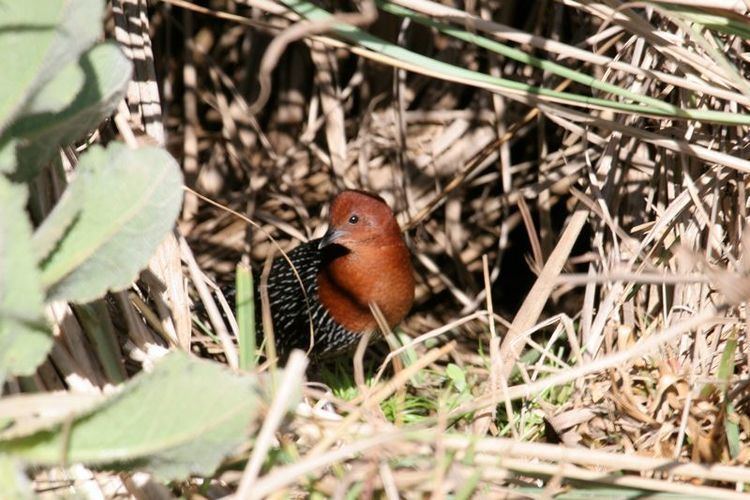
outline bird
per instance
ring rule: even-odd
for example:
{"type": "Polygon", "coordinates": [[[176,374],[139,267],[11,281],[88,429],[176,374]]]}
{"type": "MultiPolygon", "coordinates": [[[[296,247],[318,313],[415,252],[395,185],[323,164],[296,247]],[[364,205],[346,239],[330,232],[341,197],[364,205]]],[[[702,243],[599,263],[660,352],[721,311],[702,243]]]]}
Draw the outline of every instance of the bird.
{"type": "MultiPolygon", "coordinates": [[[[365,333],[378,333],[378,325],[369,306],[374,303],[381,311],[389,328],[393,328],[403,320],[413,305],[415,284],[411,255],[392,210],[380,196],[363,190],[344,190],[333,199],[329,211],[328,228],[323,237],[303,243],[273,261],[267,281],[267,292],[277,357],[283,362],[293,349],[302,349],[316,362],[352,353],[365,333]]],[[[255,286],[256,326],[260,341],[263,335],[260,288],[255,286]]],[[[256,277],[256,284],[263,281],[256,277]]]]}

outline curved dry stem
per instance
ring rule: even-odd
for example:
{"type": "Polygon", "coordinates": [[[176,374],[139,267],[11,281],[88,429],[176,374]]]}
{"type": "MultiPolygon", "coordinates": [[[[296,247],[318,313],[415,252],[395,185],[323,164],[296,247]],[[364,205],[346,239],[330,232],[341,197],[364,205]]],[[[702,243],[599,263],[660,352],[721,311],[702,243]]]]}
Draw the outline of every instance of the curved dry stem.
{"type": "Polygon", "coordinates": [[[324,33],[331,29],[335,24],[344,23],[360,27],[369,25],[377,19],[377,9],[373,0],[363,0],[362,5],[362,11],[358,13],[335,13],[331,18],[319,21],[301,21],[290,26],[273,39],[266,50],[261,61],[258,74],[259,90],[258,97],[248,110],[251,115],[257,114],[267,103],[271,92],[271,75],[288,45],[303,38],[324,33]]]}

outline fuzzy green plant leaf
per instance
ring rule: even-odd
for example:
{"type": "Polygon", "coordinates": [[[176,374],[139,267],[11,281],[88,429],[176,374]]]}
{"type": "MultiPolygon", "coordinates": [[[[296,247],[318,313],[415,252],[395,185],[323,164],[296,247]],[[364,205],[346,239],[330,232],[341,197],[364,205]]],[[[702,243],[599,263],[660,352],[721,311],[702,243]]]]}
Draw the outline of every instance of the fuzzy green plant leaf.
{"type": "Polygon", "coordinates": [[[62,68],[34,94],[29,96],[24,110],[25,114],[17,119],[12,128],[22,130],[27,129],[33,131],[40,121],[39,115],[47,116],[64,110],[75,98],[82,89],[86,80],[86,75],[78,61],[72,61],[62,68]],[[20,122],[31,122],[27,125],[18,126],[20,122]],[[36,121],[32,118],[37,114],[36,121]]]}
{"type": "Polygon", "coordinates": [[[90,130],[98,126],[103,119],[112,113],[124,94],[132,71],[131,63],[114,44],[101,44],[87,51],[76,61],[72,62],[63,69],[31,98],[25,113],[7,130],[6,138],[17,137],[22,139],[17,145],[17,165],[15,177],[24,180],[33,177],[39,169],[55,155],[59,146],[72,143],[90,130]]]}
{"type": "Polygon", "coordinates": [[[17,164],[17,151],[18,139],[10,137],[0,138],[0,173],[11,173],[15,171],[17,164]]]}
{"type": "Polygon", "coordinates": [[[14,185],[0,175],[0,259],[0,380],[9,374],[18,375],[30,375],[44,359],[51,345],[52,340],[42,317],[43,296],[40,284],[40,278],[31,243],[31,225],[25,211],[27,195],[25,186],[14,185]]]}
{"type": "Polygon", "coordinates": [[[33,498],[29,479],[25,474],[21,465],[18,461],[5,454],[0,454],[0,490],[6,498],[11,498],[21,500],[30,500],[33,498]]]}
{"type": "MultiPolygon", "coordinates": [[[[52,251],[42,263],[42,282],[50,298],[78,302],[87,302],[100,297],[109,290],[120,290],[129,286],[173,226],[182,202],[182,176],[176,161],[163,149],[152,147],[129,149],[119,143],[111,143],[107,149],[97,146],[91,148],[81,157],[76,176],[68,187],[71,194],[60,201],[38,232],[47,235],[60,229],[52,226],[69,222],[68,227],[52,251]],[[80,212],[71,219],[68,204],[77,198],[82,198],[80,212]]],[[[34,239],[43,240],[48,248],[50,237],[34,239]]]]}
{"type": "Polygon", "coordinates": [[[261,393],[257,376],[234,374],[218,363],[198,359],[176,350],[157,363],[152,372],[139,374],[124,385],[120,391],[93,408],[31,435],[0,441],[0,452],[21,458],[32,464],[53,465],[64,461],[115,470],[143,469],[153,473],[161,480],[182,479],[191,474],[210,475],[225,456],[246,440],[256,426],[261,393]]]}
{"type": "Polygon", "coordinates": [[[100,0],[46,0],[42,1],[4,0],[0,5],[0,65],[5,76],[0,79],[0,136],[15,116],[22,114],[31,96],[35,94],[59,71],[69,63],[78,59],[80,54],[94,44],[101,33],[104,2],[100,0]]]}

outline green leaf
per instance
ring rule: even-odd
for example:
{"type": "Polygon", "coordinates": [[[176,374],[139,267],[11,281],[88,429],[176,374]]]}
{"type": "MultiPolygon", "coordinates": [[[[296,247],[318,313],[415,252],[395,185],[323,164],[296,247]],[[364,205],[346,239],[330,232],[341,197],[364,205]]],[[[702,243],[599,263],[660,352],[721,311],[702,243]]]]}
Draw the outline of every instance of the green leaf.
{"type": "MultiPolygon", "coordinates": [[[[331,32],[342,39],[391,59],[406,63],[411,71],[425,75],[481,88],[505,95],[523,93],[540,96],[553,102],[559,102],[573,106],[587,106],[621,112],[660,116],[664,116],[729,124],[750,124],[750,117],[741,114],[700,109],[680,108],[664,103],[658,108],[652,106],[557,91],[544,87],[531,86],[523,82],[497,77],[451,64],[416,53],[371,34],[355,26],[341,22],[332,24],[331,32]]],[[[288,7],[309,21],[318,22],[330,22],[332,17],[329,12],[306,0],[280,0],[288,7]]],[[[471,36],[471,41],[476,44],[479,38],[471,36]]]]}
{"type": "Polygon", "coordinates": [[[736,333],[733,332],[727,340],[722,355],[718,368],[717,378],[723,391],[727,390],[731,376],[733,375],[735,366],[735,353],[737,346],[737,338],[736,333]]]}
{"type": "Polygon", "coordinates": [[[99,361],[108,379],[114,383],[121,383],[127,378],[122,361],[122,353],[117,338],[117,334],[108,309],[104,300],[99,300],[86,304],[74,305],[73,309],[78,320],[96,352],[99,361]]]}
{"type": "Polygon", "coordinates": [[[475,497],[474,496],[480,481],[481,477],[481,470],[474,470],[466,479],[462,486],[457,489],[455,496],[455,500],[468,500],[475,497]]]}
{"type": "Polygon", "coordinates": [[[718,385],[724,394],[723,403],[725,412],[724,425],[728,449],[731,459],[738,457],[741,449],[739,422],[739,417],[731,401],[728,400],[727,392],[729,387],[730,379],[734,373],[735,365],[735,354],[737,347],[737,336],[736,332],[732,332],[726,342],[718,368],[717,379],[718,377],[718,385]]]}
{"type": "Polygon", "coordinates": [[[18,122],[31,121],[33,126],[19,127],[23,129],[33,129],[34,123],[40,121],[39,117],[35,120],[28,120],[29,116],[57,113],[65,109],[82,89],[86,80],[86,76],[78,61],[71,61],[34,94],[30,95],[24,110],[26,114],[14,123],[13,129],[18,128],[18,122]]]}
{"type": "Polygon", "coordinates": [[[457,365],[453,363],[449,363],[445,370],[446,375],[452,382],[454,386],[458,392],[463,392],[466,388],[466,378],[464,370],[457,365]]]}
{"type": "MultiPolygon", "coordinates": [[[[50,298],[78,302],[87,302],[99,297],[109,290],[120,290],[129,286],[173,226],[182,202],[182,176],[176,161],[164,150],[152,147],[131,150],[119,143],[112,143],[106,150],[98,146],[90,148],[80,159],[77,175],[68,187],[72,195],[63,198],[50,215],[51,224],[69,221],[70,208],[65,204],[78,197],[83,199],[80,212],[73,220],[53,251],[42,264],[42,282],[50,298]]],[[[45,221],[40,234],[50,234],[56,229],[48,227],[45,221]]]]}
{"type": "Polygon", "coordinates": [[[252,369],[255,365],[256,351],[256,334],[254,288],[252,272],[247,265],[241,263],[236,266],[236,295],[235,300],[236,316],[238,325],[239,333],[238,341],[239,345],[239,367],[244,370],[252,369]]]}
{"type": "Polygon", "coordinates": [[[0,78],[0,136],[16,115],[22,114],[30,98],[59,71],[93,44],[101,33],[104,2],[100,0],[49,0],[39,1],[17,0],[5,0],[0,3],[0,65],[3,69],[3,74],[13,76],[0,78]]]}
{"type": "Polygon", "coordinates": [[[260,394],[256,376],[234,374],[221,365],[175,351],[160,361],[151,373],[141,373],[123,386],[122,390],[94,408],[65,422],[60,422],[52,428],[24,437],[0,441],[0,451],[22,457],[31,463],[51,465],[59,463],[65,457],[69,463],[82,463],[98,467],[118,470],[136,468],[149,470],[163,480],[181,479],[191,474],[210,475],[224,458],[249,436],[256,426],[260,394]]]}
{"type": "MultiPolygon", "coordinates": [[[[392,350],[398,349],[404,346],[408,346],[413,339],[399,329],[394,330],[394,337],[385,336],[392,350]]],[[[409,346],[400,352],[399,356],[405,367],[408,367],[414,364],[420,358],[413,346],[409,346]]],[[[410,377],[410,382],[414,387],[419,387],[425,383],[425,375],[423,370],[419,370],[410,377]]]]}
{"type": "Polygon", "coordinates": [[[17,166],[17,157],[16,150],[18,143],[18,139],[9,136],[0,139],[0,173],[11,173],[15,171],[17,166]]]}
{"type": "Polygon", "coordinates": [[[740,418],[735,410],[734,406],[731,402],[727,404],[726,415],[724,422],[725,431],[727,439],[728,449],[731,458],[736,459],[740,454],[742,446],[740,435],[740,431],[739,422],[740,418]]]}
{"type": "Polygon", "coordinates": [[[4,454],[0,454],[0,491],[2,491],[5,498],[10,498],[22,500],[33,499],[30,482],[18,461],[4,454]]]}
{"type": "Polygon", "coordinates": [[[42,317],[43,297],[40,284],[40,279],[31,244],[31,225],[25,211],[27,195],[25,186],[15,185],[0,176],[0,264],[0,380],[9,373],[15,375],[31,375],[44,359],[51,346],[52,341],[42,317]]]}
{"type": "Polygon", "coordinates": [[[736,35],[746,39],[750,39],[750,23],[746,17],[728,10],[712,12],[686,5],[671,5],[666,2],[659,4],[659,8],[666,11],[671,11],[690,21],[694,22],[717,31],[731,35],[736,35]]]}
{"type": "Polygon", "coordinates": [[[122,98],[131,75],[132,67],[130,62],[114,44],[101,44],[84,53],[81,58],[65,67],[32,98],[23,117],[19,118],[8,131],[8,135],[23,138],[19,143],[17,177],[24,180],[32,178],[41,166],[47,163],[57,152],[59,146],[72,143],[89,131],[97,127],[101,121],[112,113],[122,98]]]}
{"type": "MultiPolygon", "coordinates": [[[[575,488],[582,482],[573,482],[572,487],[565,489],[554,496],[555,500],[599,500],[603,499],[618,500],[640,500],[646,498],[650,500],[681,500],[687,497],[684,493],[674,493],[644,490],[634,488],[622,487],[601,487],[594,483],[590,486],[581,486],[575,488]]],[[[546,490],[546,487],[521,487],[513,490],[518,493],[519,496],[524,498],[528,497],[533,498],[543,495],[546,490]]],[[[704,496],[689,496],[695,500],[701,499],[708,500],[704,496]]]]}

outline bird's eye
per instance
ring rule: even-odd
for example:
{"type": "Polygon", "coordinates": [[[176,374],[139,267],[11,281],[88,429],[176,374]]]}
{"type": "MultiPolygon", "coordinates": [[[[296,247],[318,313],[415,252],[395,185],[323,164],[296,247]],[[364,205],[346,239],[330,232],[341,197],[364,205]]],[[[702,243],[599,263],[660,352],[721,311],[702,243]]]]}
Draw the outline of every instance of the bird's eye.
{"type": "Polygon", "coordinates": [[[348,223],[349,222],[351,224],[356,224],[359,220],[358,216],[356,215],[352,215],[349,219],[348,223]]]}

